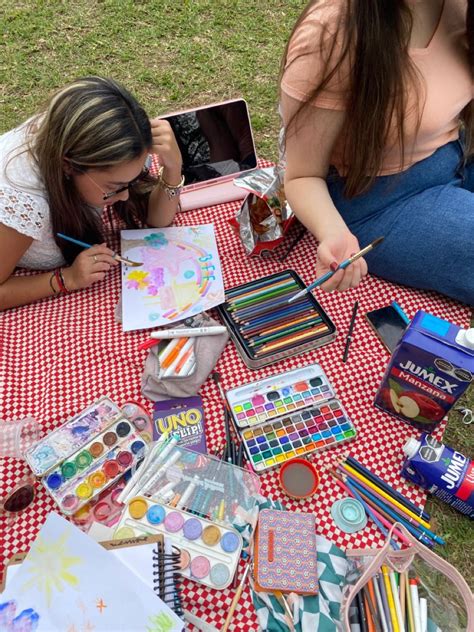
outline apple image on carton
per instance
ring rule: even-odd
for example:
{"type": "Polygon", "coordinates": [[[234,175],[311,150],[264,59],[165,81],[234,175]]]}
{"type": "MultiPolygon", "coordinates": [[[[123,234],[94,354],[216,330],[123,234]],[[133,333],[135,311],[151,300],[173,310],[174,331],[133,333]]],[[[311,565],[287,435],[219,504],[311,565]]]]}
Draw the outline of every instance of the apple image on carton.
{"type": "Polygon", "coordinates": [[[409,419],[414,419],[420,417],[428,420],[437,421],[443,418],[445,411],[440,405],[429,397],[421,393],[410,391],[404,391],[398,395],[394,389],[385,389],[382,393],[382,399],[386,405],[388,404],[395,412],[409,419]]]}

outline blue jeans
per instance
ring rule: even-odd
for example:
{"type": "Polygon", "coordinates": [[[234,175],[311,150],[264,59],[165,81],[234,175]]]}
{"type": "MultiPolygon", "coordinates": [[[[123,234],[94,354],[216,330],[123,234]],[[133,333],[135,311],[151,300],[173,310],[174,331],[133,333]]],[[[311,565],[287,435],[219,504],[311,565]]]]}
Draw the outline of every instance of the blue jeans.
{"type": "Polygon", "coordinates": [[[362,247],[366,245],[379,236],[385,236],[384,242],[365,257],[370,272],[390,281],[422,289],[434,290],[472,306],[474,301],[474,163],[463,165],[461,141],[453,141],[440,148],[431,156],[419,162],[400,174],[378,177],[368,192],[349,200],[343,195],[344,181],[332,167],[327,178],[329,191],[335,205],[362,247]]]}

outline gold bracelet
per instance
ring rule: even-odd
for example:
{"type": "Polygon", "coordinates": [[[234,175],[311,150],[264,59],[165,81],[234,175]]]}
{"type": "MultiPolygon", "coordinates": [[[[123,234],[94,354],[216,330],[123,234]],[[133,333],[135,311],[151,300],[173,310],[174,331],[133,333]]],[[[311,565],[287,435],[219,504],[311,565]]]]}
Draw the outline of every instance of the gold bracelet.
{"type": "Polygon", "coordinates": [[[163,189],[166,193],[169,199],[175,197],[180,195],[185,179],[183,175],[178,185],[173,185],[169,183],[165,180],[163,176],[164,166],[161,166],[158,172],[158,186],[163,189]]]}
{"type": "Polygon", "coordinates": [[[49,283],[54,295],[58,295],[59,294],[59,290],[56,290],[54,287],[53,282],[53,278],[55,278],[55,272],[53,272],[49,280],[49,283]]]}

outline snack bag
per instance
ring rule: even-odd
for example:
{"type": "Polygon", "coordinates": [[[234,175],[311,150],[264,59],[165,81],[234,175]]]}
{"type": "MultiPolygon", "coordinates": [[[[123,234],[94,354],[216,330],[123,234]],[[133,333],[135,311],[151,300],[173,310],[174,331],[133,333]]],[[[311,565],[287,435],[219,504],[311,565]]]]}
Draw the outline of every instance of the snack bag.
{"type": "Polygon", "coordinates": [[[248,255],[260,255],[266,251],[270,251],[280,245],[295,219],[284,193],[283,180],[283,172],[278,166],[253,170],[233,180],[234,184],[249,191],[236,216],[229,221],[235,232],[239,235],[248,255]]]}

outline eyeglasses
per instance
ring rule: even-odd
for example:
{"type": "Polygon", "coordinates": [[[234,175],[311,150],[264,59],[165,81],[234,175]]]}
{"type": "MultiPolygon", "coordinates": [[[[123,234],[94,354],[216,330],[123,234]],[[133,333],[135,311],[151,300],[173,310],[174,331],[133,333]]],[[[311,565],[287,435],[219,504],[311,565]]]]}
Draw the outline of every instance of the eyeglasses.
{"type": "Polygon", "coordinates": [[[103,190],[94,179],[90,176],[88,172],[84,171],[83,174],[87,176],[102,193],[103,194],[102,198],[104,202],[118,195],[134,186],[142,181],[147,177],[149,173],[149,167],[144,167],[141,173],[127,184],[119,188],[114,191],[106,193],[103,190]]]}
{"type": "Polygon", "coordinates": [[[0,513],[19,514],[30,506],[35,497],[35,484],[36,480],[34,477],[30,476],[17,483],[7,494],[0,504],[0,513]]]}

